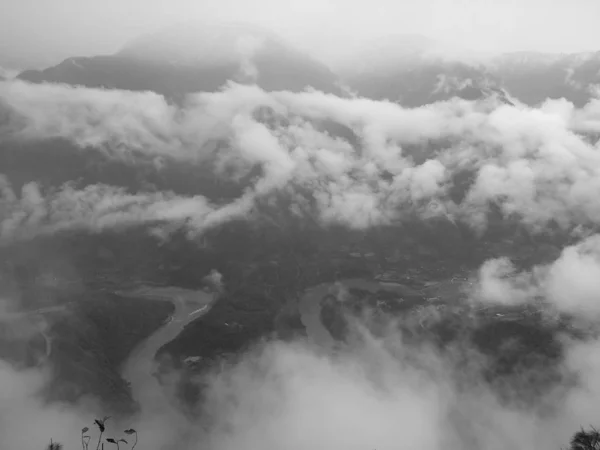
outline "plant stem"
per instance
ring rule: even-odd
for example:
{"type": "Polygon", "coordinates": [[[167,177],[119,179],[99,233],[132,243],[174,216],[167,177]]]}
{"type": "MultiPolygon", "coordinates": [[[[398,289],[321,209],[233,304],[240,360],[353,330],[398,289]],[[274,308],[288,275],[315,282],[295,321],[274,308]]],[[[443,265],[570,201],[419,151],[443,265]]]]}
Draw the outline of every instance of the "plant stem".
{"type": "MultiPolygon", "coordinates": [[[[99,437],[97,446],[96,450],[99,450],[102,440],[102,437],[103,433],[104,432],[100,431],[100,435],[99,437]]],[[[102,444],[102,449],[103,447],[103,442],[102,444]]]]}

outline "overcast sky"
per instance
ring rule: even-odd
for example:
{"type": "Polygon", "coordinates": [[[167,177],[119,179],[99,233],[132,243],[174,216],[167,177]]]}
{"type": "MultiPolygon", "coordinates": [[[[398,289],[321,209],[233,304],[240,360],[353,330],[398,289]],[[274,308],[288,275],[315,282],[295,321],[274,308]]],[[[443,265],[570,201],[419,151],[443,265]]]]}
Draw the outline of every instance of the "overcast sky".
{"type": "Polygon", "coordinates": [[[559,52],[600,50],[600,0],[0,0],[0,56],[20,56],[52,59],[114,52],[129,40],[141,34],[185,20],[214,18],[249,21],[267,26],[287,38],[325,57],[365,40],[392,33],[417,33],[446,41],[451,41],[474,50],[535,50],[559,52]]]}

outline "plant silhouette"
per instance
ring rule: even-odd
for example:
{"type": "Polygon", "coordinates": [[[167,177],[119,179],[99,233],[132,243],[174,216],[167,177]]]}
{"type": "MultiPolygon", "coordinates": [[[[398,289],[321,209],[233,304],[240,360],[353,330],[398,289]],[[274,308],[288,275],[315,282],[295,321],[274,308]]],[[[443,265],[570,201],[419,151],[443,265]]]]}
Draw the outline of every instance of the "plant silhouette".
{"type": "Polygon", "coordinates": [[[102,440],[103,433],[105,432],[105,423],[110,417],[111,416],[106,416],[102,419],[95,419],[94,423],[98,428],[100,432],[97,445],[96,450],[99,450],[102,440]]]}
{"type": "Polygon", "coordinates": [[[575,433],[571,440],[569,450],[600,450],[600,432],[596,429],[591,426],[589,431],[584,430],[583,428],[579,431],[575,433]]]}
{"type": "Polygon", "coordinates": [[[51,439],[51,440],[47,447],[46,446],[46,450],[61,450],[63,449],[63,445],[61,443],[55,442],[51,439]]]}
{"type": "MultiPolygon", "coordinates": [[[[120,444],[122,443],[127,445],[131,442],[123,438],[110,437],[103,440],[103,436],[106,431],[106,422],[111,416],[106,416],[102,419],[95,419],[94,422],[100,433],[98,439],[96,450],[104,449],[104,442],[112,444],[117,446],[117,450],[120,450],[120,444]]],[[[92,437],[87,434],[91,429],[87,426],[81,429],[81,440],[82,450],[89,450],[89,443],[92,437]]],[[[129,436],[133,436],[135,439],[130,450],[134,450],[138,442],[138,434],[136,430],[130,427],[122,432],[129,436]]],[[[55,443],[51,441],[50,445],[48,446],[46,450],[62,450],[62,444],[55,443]],[[52,444],[55,447],[51,447],[52,444]]]]}
{"type": "Polygon", "coordinates": [[[136,446],[138,441],[138,437],[137,432],[135,429],[131,428],[124,431],[124,433],[128,435],[134,435],[135,439],[135,441],[133,445],[131,450],[135,449],[136,446]]]}

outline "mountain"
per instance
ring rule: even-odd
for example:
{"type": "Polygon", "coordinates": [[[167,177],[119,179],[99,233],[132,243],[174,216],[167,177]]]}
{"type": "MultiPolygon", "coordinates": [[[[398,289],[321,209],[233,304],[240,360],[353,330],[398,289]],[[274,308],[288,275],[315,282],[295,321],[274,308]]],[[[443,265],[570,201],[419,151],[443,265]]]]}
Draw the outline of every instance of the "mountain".
{"type": "Polygon", "coordinates": [[[362,96],[378,100],[386,100],[396,101],[407,107],[416,107],[457,97],[467,100],[476,100],[492,96],[496,96],[505,103],[511,104],[509,97],[502,87],[502,83],[494,75],[479,67],[474,67],[461,62],[450,62],[439,60],[425,60],[423,61],[409,61],[388,71],[365,72],[346,78],[345,81],[349,88],[362,96]]]}
{"type": "Polygon", "coordinates": [[[595,94],[600,85],[600,52],[590,53],[558,54],[550,54],[526,52],[504,54],[491,63],[491,70],[500,79],[507,90],[526,104],[533,105],[539,104],[549,98],[565,98],[580,107],[587,103],[595,94]]]}
{"type": "Polygon", "coordinates": [[[342,94],[339,80],[351,91],[359,95],[378,100],[386,99],[398,102],[408,107],[415,107],[456,97],[471,100],[493,97],[511,105],[516,100],[534,106],[549,98],[564,98],[581,107],[594,96],[600,83],[600,53],[550,54],[527,52],[508,53],[493,57],[470,56],[421,35],[400,35],[383,38],[368,44],[356,53],[349,62],[336,68],[337,75],[324,64],[293,47],[276,35],[258,27],[236,24],[211,24],[192,22],[170,27],[134,40],[112,55],[67,58],[59,64],[42,70],[27,70],[18,75],[19,79],[35,83],[46,82],[139,91],[150,90],[176,100],[191,92],[214,92],[229,80],[240,82],[255,82],[263,89],[301,91],[308,87],[330,93],[342,94]]]}
{"type": "Polygon", "coordinates": [[[278,37],[259,28],[243,25],[214,25],[190,23],[167,28],[156,33],[144,36],[126,45],[117,54],[88,57],[73,57],[44,70],[27,70],[18,75],[20,79],[35,83],[47,82],[138,91],[151,90],[171,98],[178,98],[188,93],[203,91],[216,91],[229,80],[241,82],[255,82],[266,90],[284,90],[300,91],[310,87],[327,92],[338,93],[337,76],[323,64],[296,49],[278,37]]]}
{"type": "MultiPolygon", "coordinates": [[[[384,313],[395,304],[398,317],[409,317],[409,329],[399,331],[415,342],[467,342],[492,360],[488,372],[510,381],[510,370],[528,365],[544,376],[552,370],[539,370],[537,358],[556,363],[559,357],[555,337],[560,330],[552,328],[540,311],[489,309],[474,313],[463,297],[468,275],[489,259],[502,254],[531,266],[550,252],[539,241],[547,238],[558,251],[558,237],[534,237],[501,216],[499,205],[483,234],[446,219],[422,221],[416,217],[364,230],[320,225],[310,213],[320,191],[298,186],[290,198],[285,191],[256,201],[249,219],[235,220],[210,229],[194,242],[176,222],[169,239],[162,239],[151,224],[124,231],[66,232],[0,247],[0,257],[9,267],[4,278],[15,279],[20,304],[35,312],[45,298],[60,306],[60,313],[47,318],[52,326],[17,349],[0,327],[0,356],[22,357],[35,366],[43,350],[52,373],[49,400],[74,401],[89,395],[103,400],[110,413],[128,414],[135,409],[133,394],[120,369],[134,348],[168,320],[174,305],[125,298],[118,293],[139,285],[172,286],[201,290],[204,278],[215,269],[225,281],[220,300],[159,350],[159,359],[182,369],[178,387],[193,407],[201,393],[202,371],[243,352],[255,342],[268,339],[291,339],[312,334],[298,305],[316,285],[339,286],[339,281],[361,279],[365,289],[353,289],[354,302],[328,304],[325,295],[316,301],[323,306],[318,320],[334,339],[342,344],[351,338],[348,317],[384,313]],[[402,296],[372,281],[394,279],[410,288],[402,296]],[[505,351],[505,343],[517,342],[511,352],[505,351]],[[201,363],[187,371],[189,360],[201,363]],[[48,278],[58,287],[48,289],[48,278]]],[[[68,59],[46,70],[22,72],[21,80],[135,90],[152,90],[174,99],[195,91],[215,91],[228,80],[255,81],[265,89],[303,90],[306,86],[337,93],[337,77],[331,70],[261,29],[237,26],[201,27],[186,24],[136,39],[114,55],[68,59]]],[[[569,69],[573,79],[591,87],[594,81],[592,60],[566,56],[521,58],[511,54],[486,62],[470,62],[443,52],[433,41],[419,36],[405,36],[376,44],[355,59],[361,63],[339,69],[347,84],[362,95],[376,99],[389,98],[411,107],[457,97],[469,100],[493,97],[510,104],[512,96],[534,104],[539,95],[581,92],[565,88],[560,74],[569,69]],[[539,92],[527,87],[538,76],[539,92]]],[[[213,176],[212,166],[174,160],[156,166],[153,159],[140,157],[135,164],[58,139],[22,142],[6,134],[0,141],[0,166],[16,191],[32,180],[49,189],[67,183],[78,190],[97,183],[124,188],[129,192],[172,192],[186,196],[203,195],[218,204],[241,196],[255,172],[225,182],[213,176]]],[[[350,145],[343,148],[364,152],[360,127],[315,118],[309,125],[350,145]]],[[[440,140],[401,148],[417,164],[423,164],[436,150],[450,147],[440,140]]],[[[461,204],[475,178],[475,172],[457,172],[449,196],[461,204]]],[[[258,120],[277,131],[278,122],[291,119],[264,108],[255,111],[258,120]]],[[[360,173],[343,175],[358,184],[360,173]]],[[[229,142],[214,142],[215,153],[229,142]]],[[[388,171],[380,179],[390,182],[393,174],[388,171]]]]}
{"type": "Polygon", "coordinates": [[[507,103],[511,103],[507,94],[502,88],[502,82],[482,64],[465,62],[460,58],[452,58],[452,50],[441,46],[437,42],[419,35],[400,35],[378,40],[366,46],[355,58],[360,64],[347,64],[339,69],[342,78],[349,89],[360,95],[379,100],[385,99],[399,102],[408,107],[416,107],[457,97],[467,100],[474,100],[494,96],[507,103]]]}
{"type": "Polygon", "coordinates": [[[553,99],[564,98],[578,106],[583,106],[594,96],[600,83],[600,53],[550,54],[527,52],[508,53],[493,57],[485,57],[466,55],[421,36],[408,35],[391,37],[373,42],[353,59],[361,64],[352,63],[341,67],[339,71],[344,83],[357,94],[376,99],[386,99],[399,102],[411,108],[455,97],[473,100],[497,95],[501,101],[511,103],[510,97],[533,107],[549,98],[553,99]]]}

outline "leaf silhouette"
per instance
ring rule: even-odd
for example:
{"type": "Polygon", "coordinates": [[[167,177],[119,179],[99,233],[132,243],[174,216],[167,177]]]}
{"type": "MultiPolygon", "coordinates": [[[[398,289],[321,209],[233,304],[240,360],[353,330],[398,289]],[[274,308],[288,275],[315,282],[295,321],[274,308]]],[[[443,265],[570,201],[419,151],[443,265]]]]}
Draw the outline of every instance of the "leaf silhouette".
{"type": "Polygon", "coordinates": [[[82,434],[88,432],[89,430],[89,428],[88,427],[84,427],[82,430],[82,434]]]}
{"type": "Polygon", "coordinates": [[[97,425],[101,432],[103,432],[105,431],[105,427],[104,422],[103,420],[95,419],[95,424],[97,425]]]}
{"type": "Polygon", "coordinates": [[[115,444],[117,443],[115,439],[111,438],[106,438],[106,441],[111,443],[115,444]]]}
{"type": "Polygon", "coordinates": [[[127,434],[127,435],[131,435],[136,433],[136,430],[135,430],[131,428],[132,429],[128,429],[123,432],[127,434]]]}
{"type": "Polygon", "coordinates": [[[126,444],[128,444],[128,442],[124,439],[119,439],[118,443],[119,442],[122,442],[126,444]]]}

